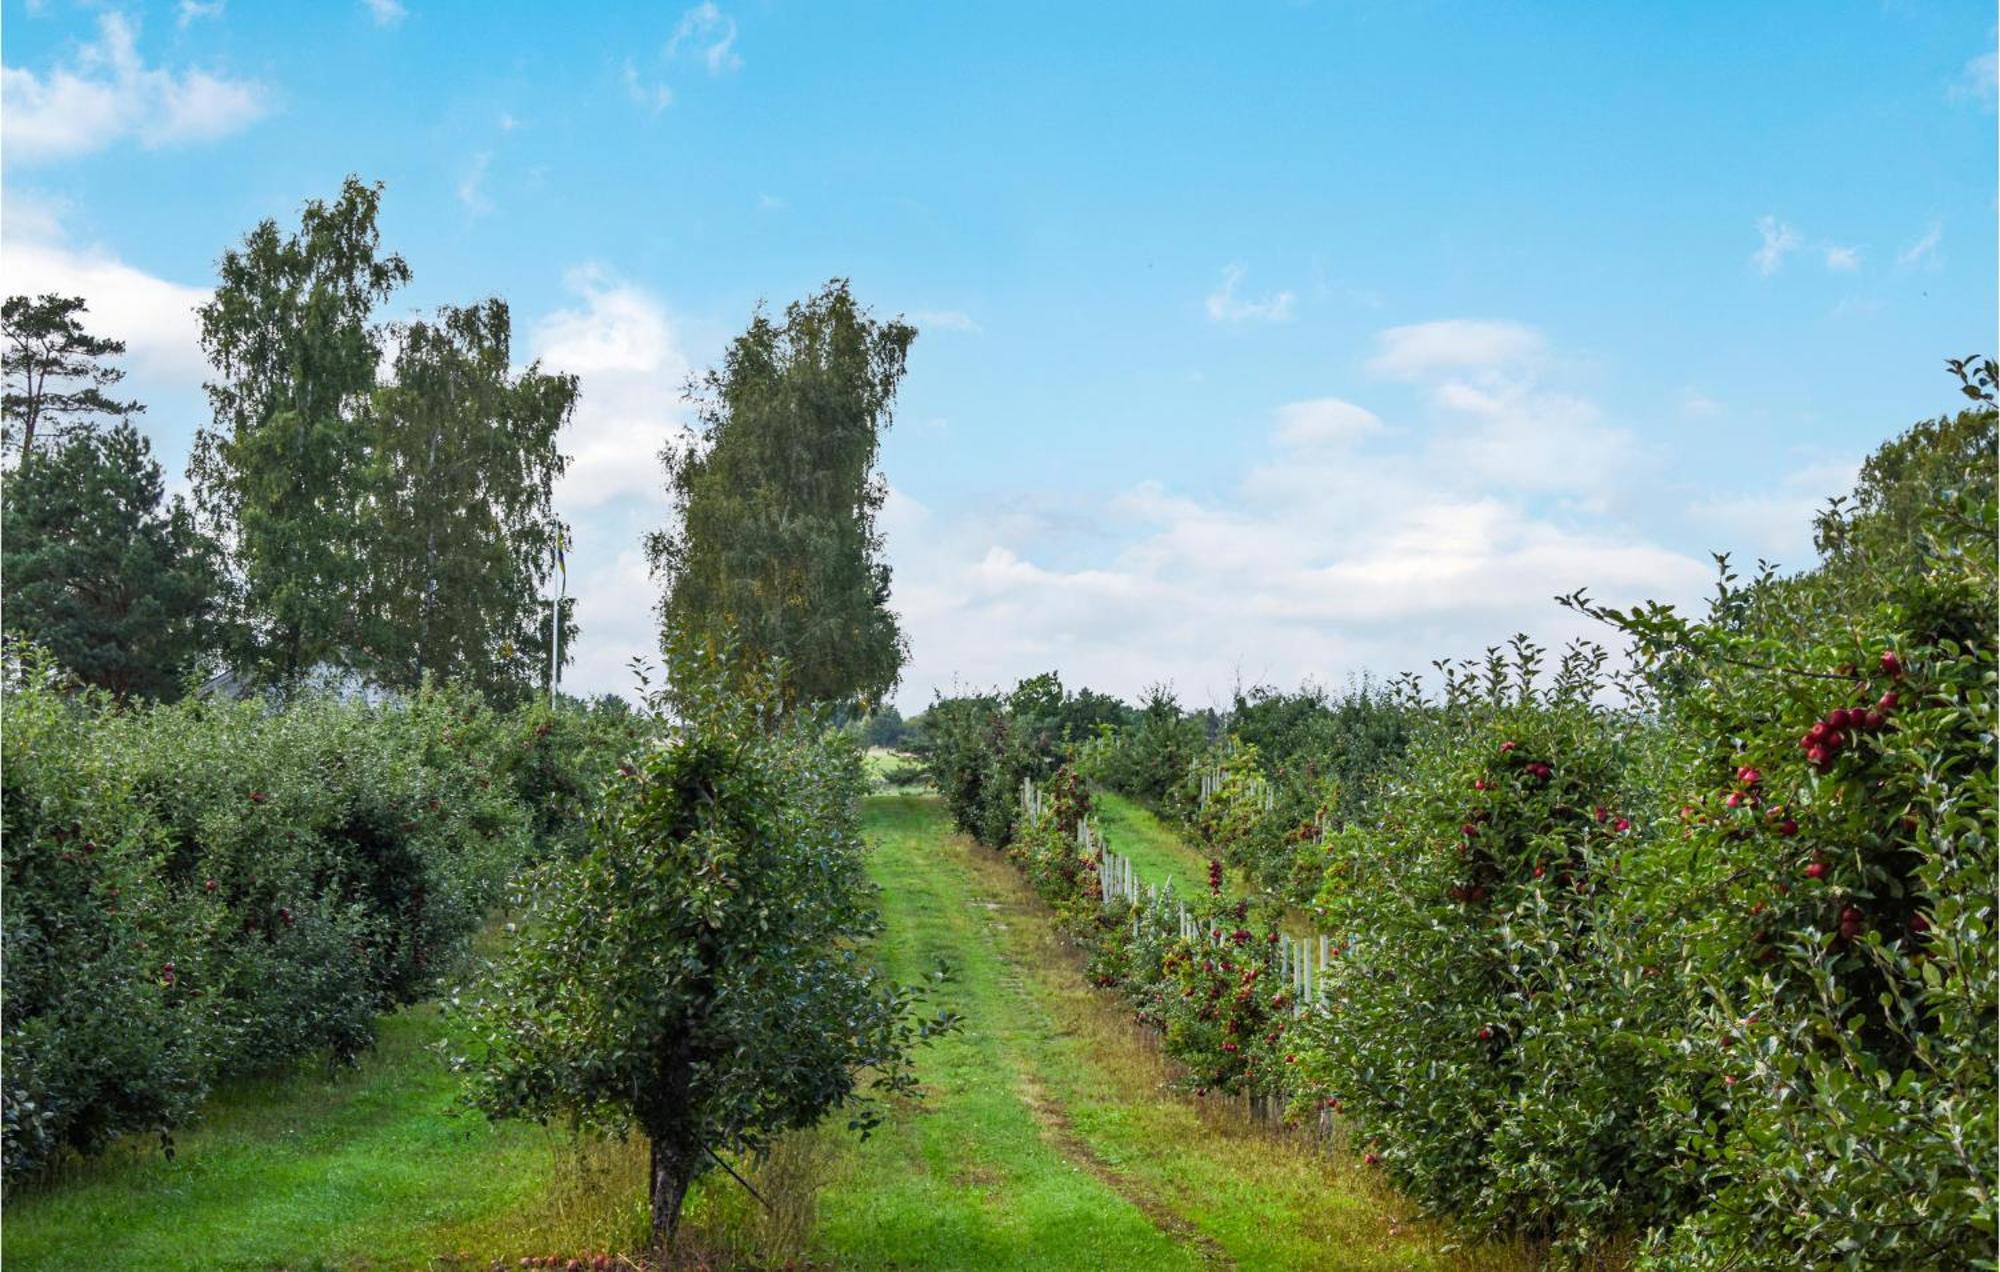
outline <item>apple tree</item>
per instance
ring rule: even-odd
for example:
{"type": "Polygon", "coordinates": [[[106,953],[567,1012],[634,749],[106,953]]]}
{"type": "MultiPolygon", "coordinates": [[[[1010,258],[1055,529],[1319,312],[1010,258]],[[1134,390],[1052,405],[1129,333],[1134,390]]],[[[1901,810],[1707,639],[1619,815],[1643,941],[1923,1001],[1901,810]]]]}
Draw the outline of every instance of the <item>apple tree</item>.
{"type": "Polygon", "coordinates": [[[465,1007],[474,1041],[458,1064],[472,1075],[472,1100],[488,1113],[645,1134],[651,1145],[651,1215],[656,1242],[671,1244],[687,1188],[725,1153],[761,1151],[778,1136],[848,1107],[850,1128],[866,1134],[881,1117],[880,1097],[915,1094],[912,1048],[955,1023],[949,1012],[918,1019],[915,991],[892,984],[872,965],[866,944],[880,926],[863,868],[856,810],[864,781],[852,742],[798,720],[768,732],[745,706],[713,708],[668,733],[611,777],[594,848],[579,859],[551,858],[526,883],[527,919],[486,985],[465,1007]]]}

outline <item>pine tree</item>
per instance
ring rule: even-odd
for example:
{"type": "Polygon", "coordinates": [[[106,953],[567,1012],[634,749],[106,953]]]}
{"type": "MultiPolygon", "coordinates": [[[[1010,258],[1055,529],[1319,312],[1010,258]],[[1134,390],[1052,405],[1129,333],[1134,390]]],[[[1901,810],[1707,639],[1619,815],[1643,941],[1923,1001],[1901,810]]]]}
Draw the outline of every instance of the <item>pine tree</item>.
{"type": "Polygon", "coordinates": [[[19,452],[22,467],[31,460],[36,441],[55,442],[95,425],[97,416],[121,420],[145,410],[141,403],[112,399],[105,391],[123,379],[125,372],[105,360],[125,353],[124,342],[90,335],[78,319],[87,307],[83,298],[44,295],[36,299],[15,295],[0,305],[0,340],[4,341],[5,369],[4,399],[0,399],[0,444],[19,452]]]}
{"type": "Polygon", "coordinates": [[[216,545],[198,531],[182,499],[163,507],[163,478],[146,439],[131,424],[122,422],[106,432],[82,431],[42,451],[35,461],[7,477],[4,490],[4,558],[0,558],[6,628],[48,648],[57,661],[80,679],[119,695],[171,700],[179,695],[182,679],[213,644],[225,595],[216,545]]]}

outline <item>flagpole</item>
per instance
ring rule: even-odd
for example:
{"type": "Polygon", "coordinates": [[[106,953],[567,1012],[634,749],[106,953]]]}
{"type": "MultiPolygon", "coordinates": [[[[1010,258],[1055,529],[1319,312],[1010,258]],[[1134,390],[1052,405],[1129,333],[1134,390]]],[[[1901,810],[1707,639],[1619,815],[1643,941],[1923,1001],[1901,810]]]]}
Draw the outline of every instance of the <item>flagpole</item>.
{"type": "Polygon", "coordinates": [[[549,700],[551,711],[555,710],[559,664],[560,620],[561,603],[566,591],[566,562],[563,543],[564,531],[559,525],[555,535],[554,552],[558,569],[558,593],[552,601],[551,618],[551,658],[549,680],[549,700]]]}

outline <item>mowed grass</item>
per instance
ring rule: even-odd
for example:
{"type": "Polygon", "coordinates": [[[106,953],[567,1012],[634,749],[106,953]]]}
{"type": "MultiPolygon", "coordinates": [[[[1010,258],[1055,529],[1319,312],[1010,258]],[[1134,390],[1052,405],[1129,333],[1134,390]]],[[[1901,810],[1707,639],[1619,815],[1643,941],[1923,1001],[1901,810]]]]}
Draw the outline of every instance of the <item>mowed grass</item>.
{"type": "MultiPolygon", "coordinates": [[[[873,797],[865,821],[887,926],[880,954],[894,976],[915,981],[949,968],[934,997],[967,1015],[963,1030],[919,1054],[926,1101],[899,1108],[867,1143],[844,1131],[839,1114],[817,1131],[789,1137],[768,1163],[737,1163],[775,1208],[766,1213],[719,1171],[690,1194],[682,1251],[689,1266],[780,1266],[796,1256],[845,1268],[1179,1268],[1201,1264],[1340,1269],[1519,1266],[1513,1258],[1437,1254],[1437,1242],[1368,1171],[1248,1121],[1233,1106],[1176,1095],[1168,1067],[1111,994],[1090,988],[1046,911],[1002,858],[953,833],[935,796],[873,797]]],[[[448,1029],[432,1007],[384,1018],[380,1046],[351,1071],[330,1075],[314,1067],[221,1090],[169,1162],[155,1143],[136,1139],[48,1185],[9,1192],[0,1256],[10,1268],[403,1268],[484,1266],[528,1254],[642,1250],[646,1240],[643,1143],[573,1144],[565,1134],[518,1123],[495,1125],[456,1106],[458,1082],[432,1049],[448,1029]]]]}
{"type": "Polygon", "coordinates": [[[382,1019],[379,1045],[352,1070],[330,1076],[314,1065],[277,1078],[233,1083],[216,1094],[196,1126],[179,1134],[171,1162],[154,1141],[135,1138],[46,1186],[10,1190],[0,1251],[8,1268],[218,1268],[425,1267],[441,1257],[478,1261],[542,1250],[599,1248],[634,1229],[643,1234],[643,1159],[638,1145],[573,1146],[566,1136],[517,1122],[498,1126],[453,1104],[459,1081],[430,1048],[446,1034],[435,1007],[421,1006],[382,1019]]]}
{"type": "Polygon", "coordinates": [[[1135,801],[1102,788],[1091,789],[1091,810],[1110,851],[1130,859],[1143,881],[1157,885],[1171,881],[1176,894],[1190,897],[1207,891],[1207,857],[1184,842],[1165,822],[1135,801]]]}
{"type": "MultiPolygon", "coordinates": [[[[1092,810],[1110,851],[1131,859],[1142,882],[1157,885],[1171,880],[1176,894],[1186,897],[1207,891],[1207,856],[1185,842],[1173,828],[1145,807],[1128,798],[1100,788],[1092,788],[1092,810]]],[[[1279,926],[1294,938],[1311,939],[1318,933],[1308,913],[1288,905],[1279,926]]],[[[1224,887],[1230,896],[1244,896],[1249,890],[1240,871],[1226,871],[1224,887]]]]}
{"type": "Polygon", "coordinates": [[[889,927],[883,958],[894,975],[913,979],[943,964],[952,970],[936,997],[968,1016],[963,1032],[934,1048],[919,1066],[930,1096],[919,1108],[901,1110],[871,1142],[838,1149],[819,1203],[818,1252],[843,1266],[994,1268],[1173,1267],[1222,1262],[1262,1268],[1385,1269],[1516,1266],[1512,1256],[1440,1255],[1436,1234],[1412,1221],[1372,1174],[1249,1121],[1234,1106],[1182,1097],[1169,1088],[1172,1073],[1114,996],[1090,988],[1045,910],[1000,857],[953,833],[935,797],[878,797],[867,810],[871,857],[889,927]]]}

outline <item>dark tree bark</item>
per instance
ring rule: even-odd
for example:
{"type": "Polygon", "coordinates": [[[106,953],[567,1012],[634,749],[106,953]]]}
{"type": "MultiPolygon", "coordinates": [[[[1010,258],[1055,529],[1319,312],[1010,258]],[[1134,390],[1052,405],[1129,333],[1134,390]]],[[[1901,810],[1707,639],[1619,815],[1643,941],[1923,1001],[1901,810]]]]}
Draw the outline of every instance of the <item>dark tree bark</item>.
{"type": "Polygon", "coordinates": [[[700,1129],[689,1102],[695,1061],[685,1033],[662,1049],[656,1071],[658,1079],[647,1108],[643,1110],[643,1123],[650,1140],[650,1203],[653,1243],[662,1253],[672,1248],[686,1192],[699,1171],[704,1149],[700,1129]]]}

